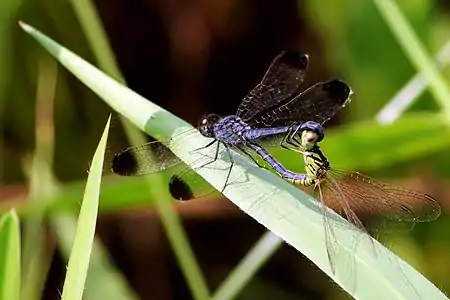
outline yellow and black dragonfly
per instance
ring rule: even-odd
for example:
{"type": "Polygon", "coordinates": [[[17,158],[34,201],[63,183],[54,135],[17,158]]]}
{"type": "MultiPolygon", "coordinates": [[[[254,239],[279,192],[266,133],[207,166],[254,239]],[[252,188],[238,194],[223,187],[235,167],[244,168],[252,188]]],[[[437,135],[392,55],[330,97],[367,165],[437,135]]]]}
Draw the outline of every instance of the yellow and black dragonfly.
{"type": "Polygon", "coordinates": [[[363,232],[368,233],[370,226],[363,223],[358,215],[374,216],[377,221],[376,229],[385,232],[401,230],[411,230],[416,223],[436,220],[441,212],[441,208],[436,199],[427,194],[398,187],[379,181],[358,172],[352,172],[333,169],[330,163],[316,142],[323,137],[323,129],[318,123],[314,132],[306,130],[301,132],[295,131],[291,132],[286,136],[284,145],[291,150],[298,152],[303,156],[307,178],[292,183],[297,185],[313,187],[315,198],[323,205],[320,205],[324,221],[327,252],[331,266],[334,272],[333,260],[337,242],[325,208],[326,205],[345,218],[363,232]]]}

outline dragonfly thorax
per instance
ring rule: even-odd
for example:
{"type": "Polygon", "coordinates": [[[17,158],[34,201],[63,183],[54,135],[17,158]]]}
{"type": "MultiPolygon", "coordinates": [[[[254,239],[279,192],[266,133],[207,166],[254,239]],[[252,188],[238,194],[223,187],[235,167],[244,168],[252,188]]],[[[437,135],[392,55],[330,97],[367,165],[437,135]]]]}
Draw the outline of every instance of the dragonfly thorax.
{"type": "Polygon", "coordinates": [[[319,181],[326,177],[327,173],[331,168],[330,164],[329,162],[320,149],[317,145],[316,145],[309,150],[304,151],[303,155],[307,174],[309,178],[315,181],[319,181]]]}
{"type": "Polygon", "coordinates": [[[235,146],[239,144],[245,143],[245,138],[244,136],[246,131],[250,129],[247,123],[246,123],[240,118],[234,115],[230,115],[223,118],[218,122],[214,126],[213,131],[213,135],[217,140],[230,146],[235,146]]]}
{"type": "Polygon", "coordinates": [[[198,128],[201,134],[206,137],[215,137],[214,126],[222,119],[219,115],[215,114],[208,114],[200,120],[199,125],[198,123],[198,128]]]}

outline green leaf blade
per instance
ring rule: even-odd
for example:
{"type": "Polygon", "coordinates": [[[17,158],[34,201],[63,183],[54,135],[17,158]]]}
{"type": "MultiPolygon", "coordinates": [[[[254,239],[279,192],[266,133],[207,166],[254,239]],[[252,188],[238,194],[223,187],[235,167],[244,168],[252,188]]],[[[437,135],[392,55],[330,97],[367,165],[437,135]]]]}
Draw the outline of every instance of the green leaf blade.
{"type": "Polygon", "coordinates": [[[102,173],[105,149],[106,149],[110,118],[109,118],[100,142],[94,155],[88,178],[84,196],[79,216],[76,234],[69,260],[66,278],[62,295],[62,300],[81,300],[83,295],[84,289],[94,238],[97,217],[102,173]]]}
{"type": "Polygon", "coordinates": [[[1,217],[0,222],[0,299],[12,299],[10,300],[20,299],[21,271],[21,266],[20,259],[21,261],[20,238],[20,228],[18,216],[14,210],[12,210],[1,217]]]}
{"type": "Polygon", "coordinates": [[[441,106],[447,121],[450,121],[450,103],[448,100],[450,97],[450,89],[446,82],[439,72],[433,61],[429,56],[424,46],[419,40],[410,25],[405,18],[394,0],[373,0],[381,14],[412,63],[429,83],[431,92],[432,92],[436,100],[441,106]]]}

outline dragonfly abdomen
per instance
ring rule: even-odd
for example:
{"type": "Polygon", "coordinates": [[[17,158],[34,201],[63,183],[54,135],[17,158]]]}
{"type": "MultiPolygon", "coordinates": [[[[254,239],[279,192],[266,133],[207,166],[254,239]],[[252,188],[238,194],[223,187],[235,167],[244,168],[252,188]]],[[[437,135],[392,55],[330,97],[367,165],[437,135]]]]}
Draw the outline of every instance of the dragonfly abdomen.
{"type": "Polygon", "coordinates": [[[311,178],[306,174],[301,174],[293,173],[297,175],[302,175],[303,178],[292,179],[283,177],[287,180],[287,181],[295,185],[299,185],[303,186],[308,187],[314,184],[315,180],[311,178]]]}
{"type": "Polygon", "coordinates": [[[281,126],[283,127],[269,128],[261,128],[246,130],[243,135],[244,138],[248,141],[254,141],[265,138],[274,136],[280,134],[284,134],[288,132],[290,130],[291,126],[281,126]]]}
{"type": "Polygon", "coordinates": [[[264,160],[276,171],[278,175],[290,182],[296,185],[310,186],[314,183],[314,179],[310,178],[307,174],[302,174],[293,172],[288,170],[279,162],[263,148],[258,145],[250,144],[249,146],[264,160]]]}

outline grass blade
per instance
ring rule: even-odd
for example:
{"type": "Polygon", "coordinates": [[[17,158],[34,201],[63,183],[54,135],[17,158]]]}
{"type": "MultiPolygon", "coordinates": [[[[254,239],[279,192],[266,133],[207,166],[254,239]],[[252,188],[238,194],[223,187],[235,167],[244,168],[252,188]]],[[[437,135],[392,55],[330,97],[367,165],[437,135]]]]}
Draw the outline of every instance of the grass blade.
{"type": "MultiPolygon", "coordinates": [[[[83,299],[90,300],[98,299],[119,300],[129,300],[140,299],[128,285],[125,277],[112,263],[100,240],[94,239],[88,273],[87,275],[83,299]]],[[[69,257],[72,245],[73,245],[77,226],[75,217],[70,214],[65,215],[52,218],[52,223],[59,237],[59,249],[64,257],[69,257]]]]}
{"type": "MultiPolygon", "coordinates": [[[[402,89],[398,91],[395,95],[379,112],[376,116],[377,121],[382,124],[391,124],[400,117],[407,108],[411,106],[416,98],[424,91],[428,84],[420,73],[414,76],[402,89]]],[[[448,41],[440,50],[435,59],[438,68],[442,69],[450,63],[450,41],[448,41]]]]}
{"type": "MultiPolygon", "coordinates": [[[[234,166],[230,176],[230,184],[223,193],[235,204],[245,212],[305,255],[351,295],[359,299],[417,299],[416,291],[422,299],[447,299],[443,293],[412,267],[374,240],[362,239],[358,248],[354,249],[354,230],[349,230],[350,224],[331,210],[327,210],[339,242],[336,258],[336,272],[332,273],[327,256],[321,210],[316,201],[307,195],[268,171],[258,167],[240,155],[233,153],[234,166]],[[350,283],[347,267],[349,256],[355,259],[355,281],[350,283]],[[400,268],[413,288],[404,288],[404,279],[393,266],[392,259],[400,268]],[[371,254],[375,250],[378,255],[376,260],[371,254]]],[[[28,25],[21,23],[22,28],[32,36],[63,65],[114,109],[125,116],[142,130],[159,139],[173,138],[169,146],[179,158],[189,165],[206,154],[201,151],[194,151],[211,141],[196,132],[175,137],[175,134],[192,128],[189,124],[123,86],[71,52],[28,25]]],[[[218,160],[207,168],[198,169],[198,173],[219,190],[227,176],[230,164],[225,150],[221,149],[218,160]]]]}
{"type": "Polygon", "coordinates": [[[105,149],[106,149],[110,118],[109,118],[100,142],[94,155],[88,178],[85,192],[78,220],[77,229],[70,257],[62,295],[62,300],[81,300],[83,295],[85,282],[87,274],[95,231],[97,217],[99,196],[105,149]]]}
{"type": "Polygon", "coordinates": [[[99,65],[105,72],[115,78],[119,81],[124,83],[125,81],[122,75],[115,59],[114,54],[108,42],[106,33],[101,23],[101,19],[95,8],[95,4],[88,0],[73,0],[69,1],[72,5],[73,9],[77,16],[85,34],[90,46],[99,65]]]}
{"type": "Polygon", "coordinates": [[[283,240],[268,230],[252,248],[227,277],[221,284],[214,294],[212,299],[217,300],[222,300],[233,299],[245,286],[254,276],[256,273],[263,265],[283,244],[283,240]]]}
{"type": "Polygon", "coordinates": [[[444,79],[443,79],[432,60],[428,55],[426,49],[420,42],[410,25],[404,17],[394,0],[374,0],[375,5],[377,6],[382,16],[392,31],[394,35],[413,64],[426,80],[429,84],[432,93],[442,109],[447,121],[450,121],[450,90],[444,79]]]}
{"type": "MultiPolygon", "coordinates": [[[[125,80],[119,69],[112,50],[107,39],[107,36],[103,27],[102,28],[101,20],[95,8],[95,4],[88,0],[72,0],[70,2],[84,32],[100,68],[105,72],[120,82],[125,84],[125,80]]],[[[134,127],[125,119],[121,116],[118,116],[124,128],[126,134],[132,145],[135,146],[142,144],[146,142],[145,136],[134,127]]]]}
{"type": "Polygon", "coordinates": [[[10,213],[4,214],[0,220],[0,299],[5,299],[18,300],[20,297],[20,289],[21,275],[20,256],[21,252],[20,247],[20,237],[19,220],[15,211],[13,209],[10,213]]]}
{"type": "Polygon", "coordinates": [[[28,300],[41,299],[54,250],[54,243],[46,243],[43,222],[48,202],[46,199],[50,199],[56,195],[56,189],[53,176],[51,170],[53,165],[54,145],[54,124],[53,120],[54,98],[54,94],[56,89],[57,73],[57,64],[46,56],[39,59],[39,63],[36,102],[35,133],[36,144],[32,161],[28,166],[24,166],[24,173],[27,174],[29,182],[29,202],[35,202],[38,209],[32,218],[26,218],[23,223],[23,257],[22,261],[23,269],[22,291],[21,298],[28,300]],[[34,201],[39,198],[41,201],[34,201]]]}

